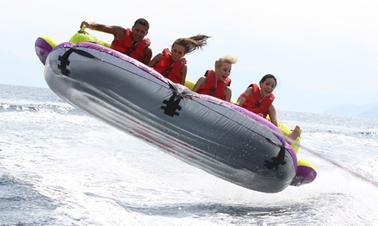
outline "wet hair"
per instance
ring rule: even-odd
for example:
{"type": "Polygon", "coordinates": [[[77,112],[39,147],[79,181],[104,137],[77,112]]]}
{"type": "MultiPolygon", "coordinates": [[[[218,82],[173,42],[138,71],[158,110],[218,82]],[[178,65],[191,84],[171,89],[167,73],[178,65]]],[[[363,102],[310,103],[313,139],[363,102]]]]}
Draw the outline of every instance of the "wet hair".
{"type": "Polygon", "coordinates": [[[215,63],[215,67],[217,68],[221,66],[224,62],[225,63],[233,64],[237,62],[237,58],[229,55],[222,57],[218,59],[215,63]]]}
{"type": "Polygon", "coordinates": [[[146,19],[142,18],[137,19],[134,23],[134,27],[135,26],[138,24],[148,27],[146,28],[149,29],[149,23],[146,19]]]}
{"type": "Polygon", "coordinates": [[[277,85],[277,80],[275,76],[271,74],[267,74],[263,76],[260,81],[259,84],[263,83],[264,81],[270,78],[274,80],[275,82],[275,88],[277,85]]]}
{"type": "Polygon", "coordinates": [[[180,38],[176,40],[175,41],[172,45],[172,47],[176,44],[184,47],[185,49],[185,54],[190,53],[195,50],[201,48],[207,44],[207,39],[211,37],[210,36],[202,35],[198,35],[187,38],[180,38]]]}

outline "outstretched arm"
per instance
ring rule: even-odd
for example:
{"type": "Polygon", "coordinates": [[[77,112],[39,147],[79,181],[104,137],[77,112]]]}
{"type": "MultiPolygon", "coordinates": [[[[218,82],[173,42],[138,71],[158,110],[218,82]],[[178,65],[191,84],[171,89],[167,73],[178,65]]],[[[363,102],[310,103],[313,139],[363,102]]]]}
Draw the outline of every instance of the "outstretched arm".
{"type": "Polygon", "coordinates": [[[244,106],[242,105],[244,104],[246,100],[246,96],[250,96],[252,94],[252,90],[249,86],[249,88],[247,88],[245,92],[240,95],[238,99],[236,104],[240,106],[244,106]]]}
{"type": "Polygon", "coordinates": [[[278,127],[277,116],[276,110],[273,104],[272,103],[268,110],[269,117],[271,122],[276,126],[278,127]]]}
{"type": "Polygon", "coordinates": [[[140,61],[146,65],[149,65],[152,55],[152,52],[151,47],[150,49],[149,47],[145,49],[145,53],[144,58],[140,61]]]}
{"type": "Polygon", "coordinates": [[[150,62],[149,65],[150,67],[154,67],[160,60],[162,57],[162,53],[160,53],[155,56],[154,57],[150,62]]]}
{"type": "Polygon", "coordinates": [[[80,26],[81,28],[84,26],[89,29],[103,32],[107,33],[112,34],[114,35],[114,39],[118,39],[123,37],[125,30],[123,27],[117,26],[111,26],[90,22],[83,21],[80,26]]]}
{"type": "Polygon", "coordinates": [[[185,85],[185,83],[187,72],[187,67],[185,64],[183,68],[182,67],[181,76],[181,80],[180,84],[185,85]]]}
{"type": "Polygon", "coordinates": [[[226,87],[225,93],[226,97],[226,101],[230,102],[232,94],[232,92],[230,88],[228,87],[226,87]]]}

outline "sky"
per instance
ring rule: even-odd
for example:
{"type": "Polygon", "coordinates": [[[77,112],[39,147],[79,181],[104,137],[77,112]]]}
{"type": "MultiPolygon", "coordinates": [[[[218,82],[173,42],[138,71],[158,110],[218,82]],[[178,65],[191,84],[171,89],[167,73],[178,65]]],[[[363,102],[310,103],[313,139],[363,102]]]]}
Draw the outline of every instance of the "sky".
{"type": "MultiPolygon", "coordinates": [[[[31,1],[14,0],[0,2],[0,63],[0,84],[7,84],[38,87],[48,87],[44,79],[43,67],[35,53],[34,42],[39,36],[46,35],[60,42],[67,41],[79,28],[81,21],[85,20],[104,24],[131,27],[137,18],[144,17],[150,22],[149,36],[154,55],[169,47],[176,38],[205,34],[211,36],[207,46],[186,56],[188,68],[187,78],[196,81],[208,69],[213,69],[215,60],[225,55],[232,55],[238,57],[238,62],[232,66],[231,78],[232,99],[236,99],[250,83],[257,83],[263,75],[270,73],[277,77],[278,84],[274,92],[276,99],[274,103],[278,110],[304,112],[322,113],[333,107],[348,105],[365,105],[378,104],[378,0],[319,0],[315,1],[291,0],[250,0],[246,1],[238,0],[231,1],[221,0],[195,0],[187,1],[169,0],[121,1],[115,0],[101,1],[72,1],[37,0],[31,1]]],[[[93,31],[88,32],[108,42],[112,40],[111,35],[93,31]]]]}

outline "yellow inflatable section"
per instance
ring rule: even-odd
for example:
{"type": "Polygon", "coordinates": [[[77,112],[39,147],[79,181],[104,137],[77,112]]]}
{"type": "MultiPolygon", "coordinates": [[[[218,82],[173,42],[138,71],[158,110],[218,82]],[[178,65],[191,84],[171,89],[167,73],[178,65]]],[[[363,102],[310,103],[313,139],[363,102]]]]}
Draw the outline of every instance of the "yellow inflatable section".
{"type": "Polygon", "coordinates": [[[312,163],[307,160],[303,159],[299,159],[297,163],[299,167],[300,166],[305,166],[309,168],[311,168],[315,170],[315,169],[312,163]]]}
{"type": "MultiPolygon", "coordinates": [[[[286,124],[280,122],[279,121],[278,126],[283,135],[286,137],[290,135],[292,131],[286,124]]],[[[299,145],[301,140],[300,137],[297,137],[295,141],[296,142],[291,145],[296,154],[298,153],[299,149],[299,145]]]]}
{"type": "Polygon", "coordinates": [[[55,48],[58,44],[58,42],[51,38],[47,36],[41,36],[41,38],[45,41],[53,48],[55,48]]]}
{"type": "Polygon", "coordinates": [[[186,80],[184,85],[191,90],[195,89],[194,88],[195,83],[189,80],[186,80]]]}
{"type": "Polygon", "coordinates": [[[97,38],[89,33],[85,31],[85,27],[83,26],[80,30],[71,37],[69,41],[73,43],[86,42],[93,42],[102,45],[106,47],[110,47],[110,44],[104,41],[97,38]]]}

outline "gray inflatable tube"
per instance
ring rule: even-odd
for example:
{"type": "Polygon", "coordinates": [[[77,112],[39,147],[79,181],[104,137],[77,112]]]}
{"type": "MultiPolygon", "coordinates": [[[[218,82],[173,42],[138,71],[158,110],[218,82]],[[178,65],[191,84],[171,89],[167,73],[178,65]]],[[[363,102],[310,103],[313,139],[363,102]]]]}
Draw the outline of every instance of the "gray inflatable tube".
{"type": "Polygon", "coordinates": [[[45,78],[49,86],[57,95],[83,110],[113,126],[156,146],[167,153],[220,178],[252,190],[270,193],[282,191],[291,183],[296,174],[297,164],[296,155],[275,126],[266,120],[233,104],[205,95],[200,95],[191,91],[182,85],[174,84],[152,69],[139,62],[113,50],[96,44],[83,42],[76,45],[69,43],[62,43],[51,51],[48,55],[45,66],[45,78]]]}

